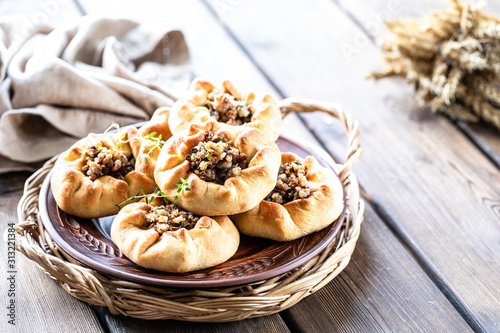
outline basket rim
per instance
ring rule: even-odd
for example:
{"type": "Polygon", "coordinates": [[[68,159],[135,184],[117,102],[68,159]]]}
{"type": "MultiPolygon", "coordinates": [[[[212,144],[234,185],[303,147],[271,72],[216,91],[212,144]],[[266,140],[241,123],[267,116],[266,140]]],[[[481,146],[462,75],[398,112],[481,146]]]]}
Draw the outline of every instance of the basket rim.
{"type": "Polygon", "coordinates": [[[147,320],[169,319],[200,322],[228,322],[269,315],[285,310],[325,286],[345,268],[349,262],[359,236],[365,205],[361,198],[357,179],[351,169],[361,156],[362,151],[359,138],[359,125],[350,115],[337,104],[299,99],[287,99],[280,102],[283,117],[292,112],[324,112],[340,120],[344,125],[348,139],[345,160],[342,164],[327,161],[337,172],[341,180],[345,194],[346,216],[340,232],[334,241],[313,259],[288,273],[267,280],[241,286],[201,289],[161,288],[107,277],[90,268],[83,266],[59,248],[50,237],[40,220],[38,202],[41,185],[50,169],[50,163],[55,163],[55,157],[48,161],[26,181],[23,194],[18,206],[18,223],[15,228],[18,234],[17,250],[34,262],[47,274],[62,286],[64,290],[74,297],[90,304],[107,307],[112,314],[119,314],[147,320]]]}

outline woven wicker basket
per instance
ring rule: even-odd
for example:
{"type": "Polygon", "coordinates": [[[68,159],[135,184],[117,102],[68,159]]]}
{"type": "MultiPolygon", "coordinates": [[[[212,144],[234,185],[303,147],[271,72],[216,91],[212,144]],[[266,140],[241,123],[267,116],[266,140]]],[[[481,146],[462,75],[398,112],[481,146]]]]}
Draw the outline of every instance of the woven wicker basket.
{"type": "Polygon", "coordinates": [[[359,235],[364,209],[364,203],[360,198],[358,182],[351,169],[361,155],[358,125],[339,105],[321,103],[307,100],[286,99],[281,102],[280,107],[284,117],[291,112],[307,112],[320,111],[325,112],[341,120],[347,132],[348,144],[345,161],[342,165],[330,162],[341,178],[345,191],[347,208],[345,221],[336,239],[316,257],[302,266],[280,276],[256,283],[234,287],[191,290],[153,287],[105,276],[92,269],[85,267],[65,253],[57,246],[46,231],[38,215],[38,201],[41,184],[54,164],[55,158],[50,160],[26,181],[23,195],[18,206],[18,214],[19,222],[16,229],[19,235],[18,250],[36,263],[50,276],[54,279],[72,296],[90,304],[108,307],[111,313],[125,315],[142,319],[170,319],[203,322],[227,322],[269,315],[286,309],[325,286],[345,268],[349,261],[359,235]]]}

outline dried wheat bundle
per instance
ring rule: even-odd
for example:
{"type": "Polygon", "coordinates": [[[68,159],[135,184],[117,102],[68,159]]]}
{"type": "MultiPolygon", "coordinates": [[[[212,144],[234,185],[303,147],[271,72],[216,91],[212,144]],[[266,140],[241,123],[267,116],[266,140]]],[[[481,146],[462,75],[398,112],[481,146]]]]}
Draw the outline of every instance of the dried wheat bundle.
{"type": "Polygon", "coordinates": [[[445,113],[451,117],[473,122],[482,119],[500,129],[500,93],[498,86],[500,79],[500,19],[486,14],[478,8],[457,0],[451,0],[452,9],[434,13],[427,17],[420,19],[386,22],[388,28],[395,37],[384,42],[382,48],[385,60],[389,65],[388,69],[381,73],[373,73],[369,76],[376,79],[395,76],[403,77],[413,84],[422,106],[430,107],[432,111],[445,113]]]}

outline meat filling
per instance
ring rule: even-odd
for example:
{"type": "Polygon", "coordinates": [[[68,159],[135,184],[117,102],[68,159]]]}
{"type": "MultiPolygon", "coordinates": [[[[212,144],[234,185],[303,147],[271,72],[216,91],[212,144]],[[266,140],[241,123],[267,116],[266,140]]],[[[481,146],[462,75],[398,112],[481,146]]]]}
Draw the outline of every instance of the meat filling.
{"type": "Polygon", "coordinates": [[[134,170],[134,162],[133,158],[130,160],[121,152],[115,149],[104,147],[99,141],[96,145],[88,147],[82,154],[82,157],[86,162],[82,169],[85,175],[89,177],[91,180],[95,180],[103,176],[108,175],[118,179],[122,179],[123,181],[125,175],[134,170]]]}
{"type": "Polygon", "coordinates": [[[205,139],[192,149],[190,155],[186,155],[186,160],[190,162],[190,169],[203,180],[219,184],[223,184],[228,178],[241,175],[243,169],[247,167],[246,154],[242,153],[236,148],[231,140],[227,140],[224,135],[217,136],[211,132],[205,134],[205,139]]]}
{"type": "Polygon", "coordinates": [[[251,121],[254,110],[252,106],[245,100],[239,100],[230,94],[218,91],[213,91],[208,96],[207,104],[206,105],[211,115],[215,120],[232,125],[242,125],[251,121]]]}
{"type": "Polygon", "coordinates": [[[311,191],[308,185],[307,178],[307,169],[301,162],[293,161],[281,165],[278,175],[276,186],[268,196],[264,200],[283,204],[294,200],[307,198],[310,195],[311,191]]]}
{"type": "Polygon", "coordinates": [[[194,215],[190,212],[183,210],[171,202],[170,204],[153,207],[146,215],[146,221],[149,223],[148,228],[154,228],[156,232],[161,233],[168,231],[175,231],[184,228],[188,230],[192,229],[201,217],[194,215]]]}

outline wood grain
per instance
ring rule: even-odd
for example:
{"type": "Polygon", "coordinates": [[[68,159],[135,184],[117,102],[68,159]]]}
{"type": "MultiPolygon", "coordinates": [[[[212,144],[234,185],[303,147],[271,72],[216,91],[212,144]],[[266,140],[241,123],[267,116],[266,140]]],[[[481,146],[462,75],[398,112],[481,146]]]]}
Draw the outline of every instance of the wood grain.
{"type": "Polygon", "coordinates": [[[469,136],[481,151],[490,158],[491,162],[495,164],[500,169],[500,134],[498,130],[492,126],[488,126],[483,124],[466,124],[460,121],[459,120],[458,125],[463,131],[467,136],[469,136]]]}
{"type": "MultiPolygon", "coordinates": [[[[259,65],[287,96],[306,97],[341,102],[361,123],[362,142],[364,149],[363,161],[355,168],[365,189],[370,195],[373,203],[386,222],[415,254],[420,262],[476,330],[496,330],[499,321],[500,287],[496,281],[500,266],[500,262],[492,260],[492,254],[500,252],[500,242],[498,230],[500,195],[500,172],[467,138],[445,119],[418,110],[412,98],[411,89],[398,80],[389,80],[375,84],[364,79],[367,73],[381,66],[378,50],[373,46],[355,23],[331,1],[320,0],[301,3],[252,1],[243,2],[222,19],[259,65]],[[350,57],[346,57],[340,46],[363,38],[367,41],[350,57]],[[274,23],[276,13],[281,13],[279,29],[274,23]]],[[[320,116],[307,116],[307,122],[324,146],[336,156],[343,156],[338,130],[325,123],[320,116]]],[[[363,2],[357,8],[368,6],[363,2]]]]}
{"type": "Polygon", "coordinates": [[[361,235],[351,261],[344,271],[327,286],[290,309],[288,315],[292,323],[291,327],[295,327],[304,332],[319,332],[326,327],[335,327],[336,331],[349,332],[389,332],[465,332],[471,330],[463,318],[452,307],[432,283],[405,248],[399,243],[372,209],[368,206],[361,235]]]}
{"type": "Polygon", "coordinates": [[[171,320],[167,321],[148,321],[122,316],[114,316],[104,309],[95,307],[102,317],[111,332],[115,333],[133,333],[138,332],[143,333],[176,332],[180,333],[189,332],[216,332],[221,333],[268,332],[272,333],[291,332],[282,320],[275,320],[280,317],[278,315],[254,319],[248,319],[243,321],[226,323],[199,323],[175,321],[171,320]]]}
{"type": "MultiPolygon", "coordinates": [[[[3,282],[12,274],[7,274],[7,245],[3,240],[0,250],[3,266],[0,272],[0,295],[2,295],[2,304],[0,326],[0,332],[52,332],[56,331],[65,332],[101,332],[102,328],[96,316],[88,306],[67,294],[61,287],[44,273],[32,262],[20,254],[16,252],[16,286],[15,290],[16,310],[16,327],[7,324],[5,305],[8,300],[8,284],[3,282]]],[[[27,176],[26,174],[19,173],[0,176],[0,229],[0,234],[4,236],[8,223],[17,223],[17,216],[16,212],[17,204],[22,194],[22,186],[27,176]]]]}
{"type": "MultiPolygon", "coordinates": [[[[475,329],[480,330],[487,330],[498,329],[500,318],[498,311],[500,289],[497,284],[495,289],[491,291],[487,282],[481,294],[487,297],[479,297],[466,286],[471,284],[475,285],[475,281],[465,274],[457,278],[451,272],[450,286],[446,286],[442,289],[448,293],[450,298],[458,299],[460,303],[456,307],[463,309],[464,314],[475,329]],[[445,289],[454,287],[455,281],[465,284],[458,288],[458,292],[445,289]]],[[[417,6],[409,2],[401,2],[396,10],[390,11],[386,1],[370,1],[369,4],[359,0],[350,1],[340,0],[337,2],[341,8],[356,21],[359,27],[364,28],[367,33],[373,40],[385,38],[388,32],[382,28],[378,34],[371,33],[366,27],[367,22],[373,23],[374,13],[382,15],[389,13],[394,17],[405,18],[423,17],[436,10],[450,9],[450,2],[446,0],[420,0],[417,6]]],[[[469,124],[456,120],[457,125],[491,161],[498,169],[500,165],[500,133],[492,126],[483,123],[469,124]]],[[[476,236],[468,242],[475,253],[481,257],[481,261],[474,263],[475,259],[471,258],[469,265],[474,267],[468,271],[473,275],[486,276],[495,287],[495,277],[498,273],[498,265],[491,270],[486,270],[482,267],[488,266],[490,251],[498,251],[499,237],[489,237],[485,239],[480,239],[488,232],[476,231],[476,236]],[[474,242],[483,243],[482,250],[476,251],[474,242]],[[474,272],[477,268],[478,272],[474,272]]],[[[479,200],[487,199],[484,205],[485,209],[491,208],[491,212],[497,216],[482,225],[487,230],[498,229],[498,209],[486,198],[490,195],[494,198],[496,194],[485,192],[479,200]]],[[[500,4],[490,1],[483,10],[495,14],[500,14],[500,4]]],[[[470,165],[472,174],[477,167],[482,167],[482,163],[489,164],[482,160],[477,165],[470,165]]],[[[446,279],[446,276],[441,277],[439,272],[433,276],[438,281],[446,279]]],[[[472,189],[481,191],[477,185],[467,184],[472,189]]],[[[462,170],[463,178],[467,179],[467,170],[462,170]]],[[[499,176],[496,172],[491,179],[498,180],[499,176]]],[[[464,155],[468,159],[469,155],[457,152],[457,156],[464,155]]],[[[448,266],[454,264],[443,261],[443,265],[448,266]]],[[[454,263],[460,262],[458,255],[454,263]]],[[[471,224],[471,230],[478,227],[471,224]]],[[[466,252],[470,252],[465,247],[461,247],[466,252]]],[[[483,186],[483,190],[487,191],[487,186],[483,186]]],[[[484,214],[480,219],[487,218],[484,214]]],[[[487,176],[484,181],[489,181],[487,176]]],[[[475,161],[472,156],[471,161],[475,161]]]]}

